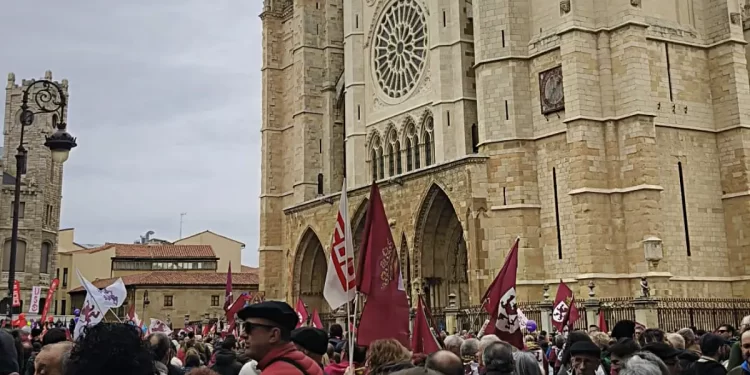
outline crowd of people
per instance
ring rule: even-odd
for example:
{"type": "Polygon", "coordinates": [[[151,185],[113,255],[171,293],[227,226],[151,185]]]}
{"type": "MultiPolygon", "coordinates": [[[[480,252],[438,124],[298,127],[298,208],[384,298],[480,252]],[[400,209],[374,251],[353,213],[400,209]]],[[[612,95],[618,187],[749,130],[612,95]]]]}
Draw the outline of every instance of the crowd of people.
{"type": "Polygon", "coordinates": [[[414,353],[394,339],[375,340],[367,347],[349,346],[342,326],[333,323],[327,331],[310,327],[297,328],[298,314],[286,303],[271,301],[246,306],[238,315],[244,326],[239,337],[232,335],[205,337],[185,332],[168,335],[161,333],[144,334],[137,326],[121,323],[102,323],[86,328],[84,336],[73,342],[66,328],[56,327],[44,331],[0,330],[0,375],[90,375],[94,374],[123,375],[453,375],[689,375],[707,374],[750,375],[750,315],[743,320],[739,332],[726,323],[710,333],[687,328],[669,334],[656,328],[643,327],[632,321],[619,321],[610,332],[602,332],[594,325],[587,331],[570,331],[555,335],[544,332],[527,334],[523,348],[519,349],[493,335],[483,335],[465,331],[448,335],[441,333],[438,338],[443,349],[433,353],[414,353]]]}

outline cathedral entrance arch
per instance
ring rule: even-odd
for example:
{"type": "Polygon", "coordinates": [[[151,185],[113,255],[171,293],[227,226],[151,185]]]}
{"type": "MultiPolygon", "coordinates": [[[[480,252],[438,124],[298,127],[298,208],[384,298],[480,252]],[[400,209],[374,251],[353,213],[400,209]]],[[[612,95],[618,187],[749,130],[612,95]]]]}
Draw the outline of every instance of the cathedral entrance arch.
{"type": "Polygon", "coordinates": [[[414,246],[415,252],[415,260],[419,260],[419,265],[413,265],[415,279],[420,281],[421,287],[426,303],[433,309],[445,308],[448,304],[448,296],[452,293],[456,295],[456,303],[460,306],[465,306],[469,304],[468,264],[468,254],[462,226],[451,201],[445,192],[438,185],[432,184],[424,198],[417,217],[414,246]]]}
{"type": "Polygon", "coordinates": [[[307,228],[302,236],[297,248],[295,256],[295,278],[293,299],[295,304],[297,298],[301,298],[307,304],[310,314],[314,308],[320,312],[327,311],[330,309],[323,296],[323,291],[327,269],[327,257],[321,242],[316,234],[311,228],[307,228]]]}

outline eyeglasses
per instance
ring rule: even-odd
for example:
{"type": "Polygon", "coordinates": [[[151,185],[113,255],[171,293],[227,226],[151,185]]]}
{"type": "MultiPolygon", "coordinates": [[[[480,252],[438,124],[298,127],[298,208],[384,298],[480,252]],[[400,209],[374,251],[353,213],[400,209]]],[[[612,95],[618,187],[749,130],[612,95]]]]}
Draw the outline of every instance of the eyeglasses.
{"type": "Polygon", "coordinates": [[[725,329],[720,329],[719,328],[718,333],[726,333],[729,331],[725,329]]]}
{"type": "Polygon", "coordinates": [[[264,328],[268,329],[279,328],[278,326],[272,325],[261,324],[259,323],[245,322],[244,325],[244,332],[248,334],[250,334],[254,328],[264,328]]]}

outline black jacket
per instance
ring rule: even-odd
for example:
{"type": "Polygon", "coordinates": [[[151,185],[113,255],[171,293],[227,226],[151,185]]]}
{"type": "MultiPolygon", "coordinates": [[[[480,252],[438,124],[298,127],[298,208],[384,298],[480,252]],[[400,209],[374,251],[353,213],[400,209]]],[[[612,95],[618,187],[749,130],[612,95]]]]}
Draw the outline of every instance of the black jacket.
{"type": "Polygon", "coordinates": [[[704,358],[700,358],[698,361],[693,362],[691,366],[683,369],[683,375],[727,375],[727,370],[721,363],[712,360],[708,360],[704,358]]]}
{"type": "Polygon", "coordinates": [[[215,359],[215,363],[210,369],[222,375],[238,375],[243,365],[237,361],[237,357],[234,351],[229,350],[225,349],[220,349],[216,351],[215,359]]]}
{"type": "Polygon", "coordinates": [[[18,360],[18,356],[14,339],[12,335],[3,329],[0,329],[0,375],[4,375],[20,371],[18,360]]]}

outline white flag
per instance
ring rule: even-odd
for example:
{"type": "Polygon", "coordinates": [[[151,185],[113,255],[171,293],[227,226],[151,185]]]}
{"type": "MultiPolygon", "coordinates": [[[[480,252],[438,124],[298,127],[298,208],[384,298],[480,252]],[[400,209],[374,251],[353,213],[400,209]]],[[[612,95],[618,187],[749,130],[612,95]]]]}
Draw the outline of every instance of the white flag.
{"type": "Polygon", "coordinates": [[[84,328],[93,326],[101,322],[104,318],[106,311],[101,309],[98,305],[94,296],[92,293],[87,293],[83,307],[80,311],[80,315],[74,331],[74,339],[78,339],[83,332],[84,328]]]}
{"type": "Polygon", "coordinates": [[[157,319],[151,318],[150,320],[149,333],[163,333],[167,335],[171,334],[173,332],[172,331],[167,324],[162,321],[157,319]]]}
{"type": "Polygon", "coordinates": [[[104,300],[107,305],[106,309],[118,308],[122,306],[127,296],[127,291],[124,283],[121,277],[119,279],[110,285],[101,290],[102,295],[104,300]]]}
{"type": "Polygon", "coordinates": [[[331,308],[335,310],[346,303],[354,299],[356,283],[352,236],[347,209],[346,179],[344,179],[341,195],[340,204],[332,241],[325,284],[323,294],[331,308]]]}
{"type": "Polygon", "coordinates": [[[39,313],[39,306],[41,295],[41,287],[39,286],[33,286],[32,289],[30,305],[29,313],[35,314],[39,313]]]}

